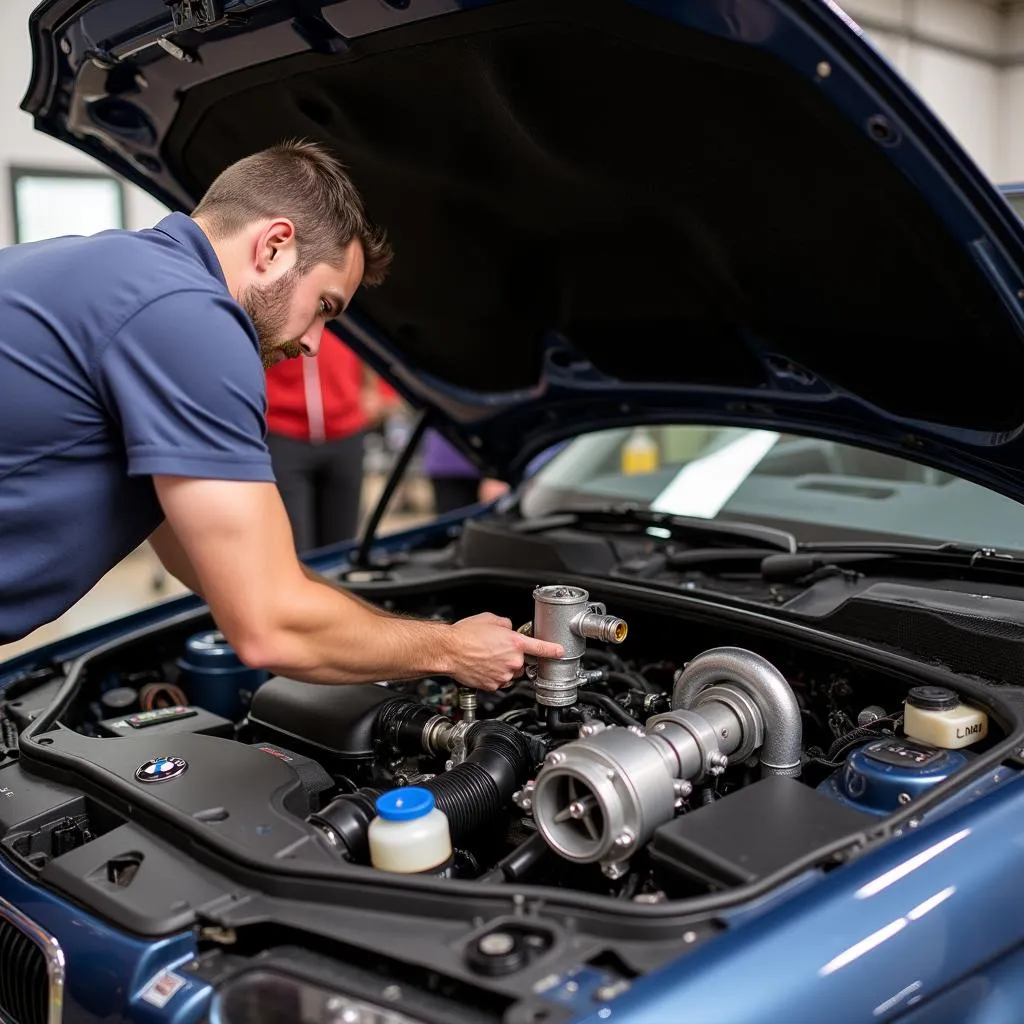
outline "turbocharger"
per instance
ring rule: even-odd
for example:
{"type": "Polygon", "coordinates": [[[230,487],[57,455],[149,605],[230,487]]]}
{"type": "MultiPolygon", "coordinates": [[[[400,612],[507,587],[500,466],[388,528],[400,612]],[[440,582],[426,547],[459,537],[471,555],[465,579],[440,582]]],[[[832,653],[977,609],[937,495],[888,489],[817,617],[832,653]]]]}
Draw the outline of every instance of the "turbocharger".
{"type": "Polygon", "coordinates": [[[645,728],[614,726],[597,729],[591,736],[570,742],[548,755],[528,795],[538,829],[550,847],[566,859],[580,863],[600,862],[606,875],[615,879],[625,872],[625,861],[651,838],[656,828],[671,820],[697,782],[721,774],[731,761],[740,762],[758,752],[763,774],[798,776],[801,768],[802,727],[798,704],[785,678],[768,661],[751,652],[735,648],[717,648],[699,655],[676,677],[671,711],[650,718],[645,728]]]}
{"type": "Polygon", "coordinates": [[[537,703],[549,707],[566,707],[575,704],[579,685],[584,681],[581,665],[587,639],[619,644],[626,640],[628,625],[623,619],[607,614],[604,604],[590,601],[588,591],[579,587],[566,585],[550,585],[536,587],[533,593],[535,607],[533,621],[521,627],[519,631],[539,639],[556,643],[563,647],[564,654],[561,659],[527,658],[527,672],[533,683],[537,703]]]}

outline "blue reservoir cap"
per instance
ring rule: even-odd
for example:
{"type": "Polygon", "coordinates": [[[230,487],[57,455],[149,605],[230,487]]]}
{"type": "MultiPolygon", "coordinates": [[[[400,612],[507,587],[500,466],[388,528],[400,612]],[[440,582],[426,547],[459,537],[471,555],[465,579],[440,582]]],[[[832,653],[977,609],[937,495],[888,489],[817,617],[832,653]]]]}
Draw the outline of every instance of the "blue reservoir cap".
{"type": "Polygon", "coordinates": [[[389,821],[411,821],[429,814],[435,808],[435,801],[432,792],[422,787],[403,787],[388,792],[378,797],[375,804],[378,815],[383,819],[389,821]]]}
{"type": "Polygon", "coordinates": [[[217,631],[204,631],[188,638],[185,645],[185,659],[190,665],[211,668],[243,667],[240,658],[221,632],[217,631]]]}

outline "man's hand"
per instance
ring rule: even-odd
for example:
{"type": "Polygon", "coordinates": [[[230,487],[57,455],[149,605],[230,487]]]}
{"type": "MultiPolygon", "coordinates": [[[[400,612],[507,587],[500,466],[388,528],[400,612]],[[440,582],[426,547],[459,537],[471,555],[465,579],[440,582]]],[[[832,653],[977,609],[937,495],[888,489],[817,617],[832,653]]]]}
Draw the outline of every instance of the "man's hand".
{"type": "Polygon", "coordinates": [[[526,636],[515,631],[510,620],[485,612],[456,622],[451,628],[455,635],[453,661],[448,673],[464,686],[493,691],[523,674],[525,655],[547,658],[561,658],[565,652],[560,645],[526,636]]]}
{"type": "Polygon", "coordinates": [[[509,490],[509,486],[506,482],[493,478],[485,478],[481,479],[478,488],[478,500],[483,503],[488,504],[505,495],[509,490]]]}

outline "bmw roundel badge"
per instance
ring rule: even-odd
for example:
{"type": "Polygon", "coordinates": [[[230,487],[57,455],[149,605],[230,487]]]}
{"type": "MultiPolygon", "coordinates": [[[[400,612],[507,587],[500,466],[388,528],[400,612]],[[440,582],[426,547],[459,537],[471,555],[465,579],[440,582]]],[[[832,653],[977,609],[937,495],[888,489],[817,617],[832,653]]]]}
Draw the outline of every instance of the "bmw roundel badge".
{"type": "Polygon", "coordinates": [[[152,783],[166,781],[179,777],[188,769],[188,764],[182,757],[166,756],[152,759],[143,764],[136,769],[135,778],[139,781],[145,783],[152,783]]]}

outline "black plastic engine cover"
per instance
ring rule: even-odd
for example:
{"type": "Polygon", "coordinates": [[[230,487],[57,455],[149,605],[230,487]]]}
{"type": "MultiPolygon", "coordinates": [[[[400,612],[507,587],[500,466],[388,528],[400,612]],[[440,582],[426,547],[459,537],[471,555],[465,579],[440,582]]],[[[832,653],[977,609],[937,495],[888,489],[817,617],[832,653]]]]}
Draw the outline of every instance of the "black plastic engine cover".
{"type": "Polygon", "coordinates": [[[860,830],[876,820],[872,816],[853,809],[793,779],[782,777],[768,777],[686,814],[656,829],[648,850],[653,862],[685,879],[704,883],[716,888],[747,884],[768,876],[823,845],[860,830]]]}
{"type": "Polygon", "coordinates": [[[373,739],[374,724],[382,705],[399,697],[395,692],[377,685],[337,686],[313,684],[278,676],[267,681],[254,694],[248,717],[254,740],[275,742],[320,760],[350,762],[371,760],[374,754],[373,739]]]}
{"type": "Polygon", "coordinates": [[[338,862],[316,839],[304,820],[314,807],[309,782],[288,756],[288,750],[266,749],[219,737],[190,733],[153,737],[90,738],[64,729],[46,735],[54,748],[74,756],[77,765],[72,782],[85,790],[92,780],[113,796],[116,789],[131,793],[132,814],[149,811],[151,827],[172,837],[178,835],[177,822],[186,819],[202,824],[244,859],[274,861],[282,857],[326,863],[338,862]],[[174,766],[167,771],[146,772],[148,767],[167,761],[174,766]]]}

